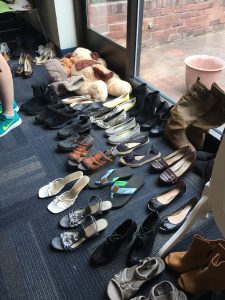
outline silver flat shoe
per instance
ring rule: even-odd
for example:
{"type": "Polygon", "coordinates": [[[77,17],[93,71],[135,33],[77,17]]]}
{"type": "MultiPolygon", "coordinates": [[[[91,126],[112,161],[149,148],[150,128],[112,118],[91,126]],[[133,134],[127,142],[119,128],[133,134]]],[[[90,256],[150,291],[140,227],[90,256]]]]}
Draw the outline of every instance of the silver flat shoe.
{"type": "Polygon", "coordinates": [[[110,128],[116,125],[123,123],[126,119],[126,112],[127,111],[123,110],[119,112],[118,112],[112,116],[104,120],[99,120],[96,122],[96,126],[100,128],[105,129],[110,128]]]}
{"type": "Polygon", "coordinates": [[[140,127],[138,123],[133,129],[129,129],[122,132],[116,133],[108,138],[108,141],[110,144],[117,145],[126,141],[133,137],[138,136],[136,135],[140,134],[140,127]]]}
{"type": "Polygon", "coordinates": [[[110,136],[116,133],[118,133],[125,130],[132,129],[137,125],[135,118],[134,117],[122,123],[112,127],[106,130],[105,133],[108,136],[110,136]]]}

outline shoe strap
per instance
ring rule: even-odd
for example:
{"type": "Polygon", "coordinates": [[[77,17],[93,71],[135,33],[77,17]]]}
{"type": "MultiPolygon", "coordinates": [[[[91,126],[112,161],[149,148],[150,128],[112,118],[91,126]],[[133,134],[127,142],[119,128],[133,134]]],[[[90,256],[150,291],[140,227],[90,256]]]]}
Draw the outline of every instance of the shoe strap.
{"type": "Polygon", "coordinates": [[[106,186],[111,184],[118,180],[119,178],[118,176],[113,178],[111,179],[113,180],[109,180],[108,178],[115,170],[116,169],[111,169],[107,171],[100,179],[101,180],[96,180],[95,184],[101,186],[106,186]]]}
{"type": "Polygon", "coordinates": [[[112,199],[115,195],[119,196],[130,195],[134,194],[136,192],[137,188],[127,188],[123,187],[126,186],[128,182],[126,181],[116,181],[112,187],[111,186],[111,191],[110,198],[112,199]]]}

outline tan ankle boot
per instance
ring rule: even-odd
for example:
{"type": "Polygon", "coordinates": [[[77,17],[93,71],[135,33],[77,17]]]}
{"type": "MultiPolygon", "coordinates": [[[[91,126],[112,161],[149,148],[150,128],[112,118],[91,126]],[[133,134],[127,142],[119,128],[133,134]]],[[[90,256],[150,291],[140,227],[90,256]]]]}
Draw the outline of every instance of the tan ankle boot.
{"type": "Polygon", "coordinates": [[[214,99],[216,99],[216,105],[209,111],[204,115],[196,120],[191,127],[191,132],[187,134],[191,141],[191,139],[196,136],[195,141],[197,138],[197,146],[204,143],[204,133],[208,132],[208,130],[213,128],[217,128],[221,126],[225,123],[225,92],[215,83],[213,83],[211,90],[212,96],[213,94],[214,99]]]}
{"type": "Polygon", "coordinates": [[[221,291],[225,289],[225,249],[220,243],[218,249],[218,253],[213,257],[207,267],[193,271],[185,273],[181,275],[178,281],[179,286],[188,293],[193,294],[199,294],[206,291],[210,291],[214,293],[221,291]]]}
{"type": "Polygon", "coordinates": [[[169,140],[173,146],[177,149],[181,148],[185,146],[191,146],[192,150],[194,148],[186,133],[186,129],[209,111],[211,110],[213,106],[217,103],[216,97],[202,84],[198,77],[198,79],[188,91],[185,95],[183,95],[176,105],[171,109],[170,113],[170,117],[167,122],[165,129],[165,135],[169,140]]]}
{"type": "Polygon", "coordinates": [[[215,256],[218,252],[219,243],[225,247],[225,240],[206,240],[199,235],[195,235],[192,242],[190,247],[187,251],[170,253],[165,259],[165,263],[172,269],[179,273],[183,273],[200,268],[207,266],[214,255],[215,256]]]}

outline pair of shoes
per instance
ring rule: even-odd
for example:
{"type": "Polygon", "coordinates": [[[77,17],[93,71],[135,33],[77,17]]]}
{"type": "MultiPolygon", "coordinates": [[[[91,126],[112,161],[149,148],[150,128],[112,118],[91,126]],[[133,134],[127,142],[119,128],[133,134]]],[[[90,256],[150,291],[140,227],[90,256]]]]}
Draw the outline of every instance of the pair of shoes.
{"type": "Polygon", "coordinates": [[[73,167],[77,167],[80,162],[87,156],[90,150],[93,146],[94,142],[94,140],[91,136],[87,135],[83,136],[82,138],[82,136],[78,139],[76,139],[76,141],[77,145],[74,147],[73,151],[68,154],[68,164],[73,167]]]}
{"type": "MultiPolygon", "coordinates": [[[[64,108],[54,110],[54,113],[51,118],[48,118],[45,122],[45,126],[50,129],[59,129],[64,127],[64,126],[72,124],[73,122],[78,116],[80,112],[80,111],[73,109],[67,106],[62,107],[64,108]]],[[[76,121],[77,123],[77,120],[76,121]]]]}
{"type": "Polygon", "coordinates": [[[132,127],[132,126],[127,129],[119,131],[120,132],[116,132],[108,137],[108,142],[113,145],[117,145],[125,142],[139,135],[140,133],[140,127],[137,123],[135,127],[132,127]]]}
{"type": "Polygon", "coordinates": [[[210,291],[214,293],[219,292],[225,289],[225,283],[224,279],[225,273],[225,240],[206,240],[199,235],[195,235],[191,244],[187,251],[170,253],[165,259],[166,264],[172,269],[178,273],[182,274],[178,280],[178,283],[181,288],[188,293],[193,294],[199,294],[205,292],[210,291]]]}
{"type": "Polygon", "coordinates": [[[39,189],[39,198],[44,198],[57,195],[66,185],[74,181],[76,181],[75,183],[70,190],[67,191],[56,197],[48,206],[48,210],[52,212],[53,213],[59,213],[72,206],[77,198],[79,194],[89,182],[89,177],[87,176],[83,176],[83,172],[79,171],[78,171],[68,175],[63,178],[58,178],[39,189]]]}
{"type": "MultiPolygon", "coordinates": [[[[52,240],[52,247],[57,250],[64,251],[72,251],[83,245],[83,243],[97,236],[107,228],[108,224],[107,220],[102,218],[97,220],[90,214],[88,214],[80,226],[75,229],[72,229],[69,231],[64,232],[59,235],[52,240]]],[[[101,203],[106,202],[105,200],[101,203]]],[[[90,208],[93,209],[93,206],[90,208]]],[[[109,205],[109,203],[106,204],[109,205]]]]}
{"type": "Polygon", "coordinates": [[[110,169],[106,171],[104,170],[97,173],[91,176],[89,184],[89,187],[93,189],[100,188],[107,186],[111,186],[110,193],[110,202],[111,200],[114,208],[119,208],[123,206],[128,203],[133,196],[139,191],[144,184],[144,178],[138,175],[134,175],[132,170],[128,167],[117,169],[110,169]]]}
{"type": "Polygon", "coordinates": [[[161,154],[152,144],[146,153],[139,154],[141,153],[135,152],[136,151],[127,154],[121,158],[120,159],[120,163],[123,165],[129,166],[133,168],[142,166],[160,157],[161,155],[161,154]]]}
{"type": "Polygon", "coordinates": [[[98,128],[104,129],[108,129],[113,127],[117,125],[119,125],[124,122],[125,122],[126,118],[126,111],[124,110],[122,110],[118,112],[114,114],[114,115],[103,120],[97,120],[95,124],[98,128]]]}
{"type": "MultiPolygon", "coordinates": [[[[69,123],[69,125],[63,126],[63,128],[58,131],[57,134],[59,138],[67,139],[68,138],[75,135],[76,133],[81,134],[88,134],[90,131],[92,126],[89,116],[85,115],[83,115],[83,110],[73,109],[74,112],[76,112],[74,115],[72,122],[69,123]]],[[[72,109],[70,108],[69,108],[70,110],[72,109]]]]}
{"type": "Polygon", "coordinates": [[[142,285],[151,280],[159,275],[164,271],[165,267],[164,263],[161,258],[157,257],[147,257],[143,260],[139,261],[139,263],[132,267],[123,269],[117,274],[113,276],[108,285],[107,290],[107,294],[110,300],[129,300],[134,294],[138,292],[142,285]]]}
{"type": "Polygon", "coordinates": [[[93,139],[90,135],[80,135],[77,133],[74,134],[74,135],[62,141],[58,142],[58,148],[66,152],[71,151],[80,145],[88,145],[93,144],[94,140],[93,139]]]}
{"type": "Polygon", "coordinates": [[[32,86],[33,92],[33,97],[29,100],[20,106],[20,110],[24,112],[29,115],[36,115],[42,112],[46,109],[47,105],[50,105],[59,103],[59,99],[55,92],[50,88],[45,86],[46,85],[42,85],[38,86],[32,86]]]}
{"type": "Polygon", "coordinates": [[[156,137],[162,135],[163,135],[166,124],[167,121],[170,115],[170,110],[171,110],[173,106],[172,106],[165,110],[164,110],[157,115],[154,123],[149,131],[149,136],[152,137],[156,137]]]}
{"type": "Polygon", "coordinates": [[[56,54],[55,53],[52,49],[48,48],[38,57],[35,57],[34,59],[34,63],[37,65],[41,65],[45,63],[47,60],[51,60],[51,59],[55,58],[56,54]]]}
{"type": "Polygon", "coordinates": [[[157,159],[151,163],[151,167],[154,171],[158,172],[162,172],[159,177],[159,182],[165,184],[175,184],[194,167],[195,159],[196,161],[196,156],[195,152],[192,152],[190,147],[186,146],[161,158],[157,159]]]}
{"type": "Polygon", "coordinates": [[[95,172],[99,169],[107,166],[115,161],[117,156],[117,151],[114,149],[110,149],[105,151],[104,152],[100,151],[93,155],[89,157],[85,156],[83,156],[81,160],[77,166],[78,170],[85,171],[91,173],[95,172]]]}
{"type": "Polygon", "coordinates": [[[106,136],[108,136],[108,137],[113,135],[117,133],[118,134],[124,131],[125,130],[129,130],[135,128],[135,127],[137,124],[135,118],[131,118],[126,121],[124,121],[124,122],[107,129],[105,131],[106,136]]]}
{"type": "Polygon", "coordinates": [[[181,291],[176,288],[171,282],[167,281],[163,281],[153,286],[150,291],[149,297],[147,298],[144,296],[140,296],[130,299],[133,300],[187,300],[187,298],[185,294],[181,291]]]}
{"type": "Polygon", "coordinates": [[[18,114],[16,110],[14,110],[14,117],[12,118],[8,118],[2,113],[0,113],[0,137],[2,137],[6,135],[9,132],[15,128],[21,125],[22,121],[18,114]]]}
{"type": "Polygon", "coordinates": [[[31,56],[28,54],[22,53],[20,56],[18,66],[16,72],[16,76],[23,76],[25,78],[29,78],[31,77],[33,73],[32,62],[33,61],[31,56]]]}
{"type": "Polygon", "coordinates": [[[201,148],[204,144],[205,136],[209,129],[221,127],[225,122],[225,115],[223,112],[225,108],[224,100],[225,92],[214,82],[210,90],[200,82],[200,77],[197,80],[187,92],[170,111],[170,115],[165,128],[165,135],[174,148],[178,149],[189,145],[193,150],[201,148]]]}
{"type": "Polygon", "coordinates": [[[134,234],[136,231],[136,235],[133,244],[132,244],[127,257],[127,265],[132,266],[138,264],[138,262],[146,257],[151,253],[153,246],[159,227],[160,223],[160,219],[156,211],[152,211],[152,213],[145,219],[143,223],[137,231],[137,226],[136,222],[130,219],[126,220],[108,237],[106,239],[103,243],[99,245],[95,251],[92,254],[90,258],[90,265],[94,267],[98,267],[106,264],[113,260],[116,254],[118,254],[122,246],[131,242],[134,234]]]}
{"type": "Polygon", "coordinates": [[[130,95],[128,94],[124,94],[120,96],[111,100],[107,101],[102,105],[109,108],[113,108],[129,100],[130,99],[130,95]]]}

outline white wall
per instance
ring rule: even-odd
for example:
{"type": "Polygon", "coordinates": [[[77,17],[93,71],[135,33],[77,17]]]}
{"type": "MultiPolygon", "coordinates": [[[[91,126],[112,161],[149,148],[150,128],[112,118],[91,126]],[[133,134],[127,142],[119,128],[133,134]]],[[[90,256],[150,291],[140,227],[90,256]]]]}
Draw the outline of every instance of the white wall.
{"type": "MultiPolygon", "coordinates": [[[[42,23],[46,34],[48,39],[58,46],[59,49],[65,49],[72,48],[77,46],[77,42],[76,27],[73,0],[35,0],[36,5],[42,23]]],[[[41,33],[42,31],[40,25],[36,19],[34,25],[41,33]]]]}
{"type": "Polygon", "coordinates": [[[59,37],[60,47],[62,49],[72,48],[77,46],[77,40],[76,29],[75,16],[73,0],[68,0],[64,1],[60,0],[54,0],[55,5],[56,19],[57,24],[59,37]]]}

